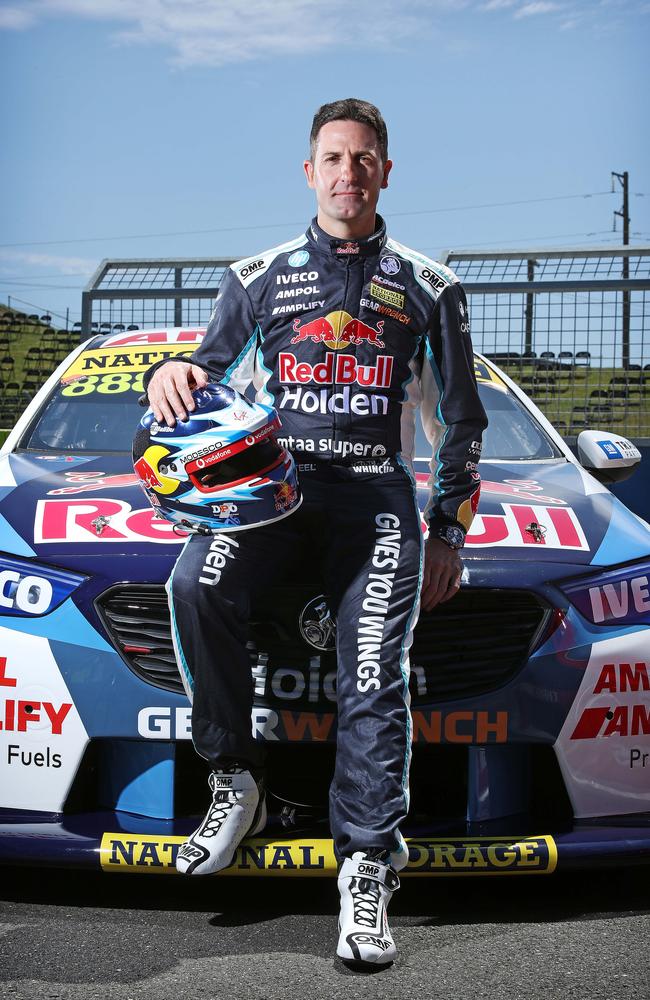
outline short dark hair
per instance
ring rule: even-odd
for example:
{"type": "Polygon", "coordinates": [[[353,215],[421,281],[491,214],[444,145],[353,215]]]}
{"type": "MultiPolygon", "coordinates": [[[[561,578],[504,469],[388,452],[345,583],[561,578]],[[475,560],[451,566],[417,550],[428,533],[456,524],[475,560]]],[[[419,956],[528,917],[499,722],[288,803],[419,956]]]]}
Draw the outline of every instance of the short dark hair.
{"type": "Polygon", "coordinates": [[[380,112],[376,106],[368,102],[355,98],[348,98],[322,105],[316,112],[313,119],[310,135],[310,154],[313,162],[320,129],[327,123],[338,120],[349,120],[368,125],[375,130],[383,162],[388,161],[388,136],[386,124],[380,112]]]}

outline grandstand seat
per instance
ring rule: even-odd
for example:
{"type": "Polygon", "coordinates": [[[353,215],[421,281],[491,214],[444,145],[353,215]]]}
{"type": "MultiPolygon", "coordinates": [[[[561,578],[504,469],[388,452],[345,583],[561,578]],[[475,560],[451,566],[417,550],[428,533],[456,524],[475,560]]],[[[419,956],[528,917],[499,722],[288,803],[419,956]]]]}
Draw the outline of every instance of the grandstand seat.
{"type": "Polygon", "coordinates": [[[77,321],[73,323],[72,330],[76,332],[81,332],[82,328],[82,323],[79,321],[77,321]]]}
{"type": "Polygon", "coordinates": [[[54,370],[56,363],[56,351],[52,348],[43,348],[41,352],[40,361],[40,368],[43,373],[49,374],[54,370]]]}
{"type": "Polygon", "coordinates": [[[46,313],[40,317],[41,322],[48,324],[51,324],[52,320],[52,316],[51,315],[46,313]]]}
{"type": "Polygon", "coordinates": [[[4,376],[10,376],[14,372],[15,364],[15,359],[9,355],[4,355],[0,360],[0,373],[4,376]]]}
{"type": "Polygon", "coordinates": [[[614,376],[610,378],[610,389],[614,389],[618,387],[622,387],[627,390],[628,394],[633,393],[640,392],[644,381],[643,376],[639,375],[627,375],[623,376],[614,376]]]}
{"type": "Polygon", "coordinates": [[[599,399],[608,400],[608,393],[606,389],[595,388],[590,393],[590,399],[599,399]]]}
{"type": "Polygon", "coordinates": [[[575,363],[577,366],[579,364],[589,368],[591,364],[591,355],[589,351],[580,351],[575,353],[575,363]]]}
{"type": "Polygon", "coordinates": [[[542,359],[551,360],[555,360],[555,353],[549,350],[540,353],[539,357],[542,359]]]}
{"type": "Polygon", "coordinates": [[[121,323],[117,323],[113,325],[113,332],[124,332],[126,328],[124,324],[121,323]]]}
{"type": "Polygon", "coordinates": [[[614,412],[612,406],[607,404],[590,406],[589,415],[590,422],[600,422],[608,425],[613,420],[614,412]]]}
{"type": "Polygon", "coordinates": [[[613,405],[624,408],[624,411],[630,409],[640,407],[641,403],[638,399],[634,401],[631,399],[629,389],[628,387],[622,387],[620,388],[614,388],[609,390],[609,400],[613,405]]]}
{"type": "Polygon", "coordinates": [[[131,331],[140,330],[139,326],[134,324],[131,324],[127,326],[127,331],[131,331]]]}
{"type": "Polygon", "coordinates": [[[100,333],[110,333],[112,329],[112,326],[110,322],[104,322],[100,324],[99,329],[100,333]]]}
{"type": "Polygon", "coordinates": [[[626,370],[633,371],[641,371],[643,367],[639,364],[635,363],[628,363],[628,364],[624,366],[626,370]]]}
{"type": "Polygon", "coordinates": [[[6,383],[4,388],[5,396],[17,395],[19,390],[19,383],[15,381],[11,381],[6,383]]]}
{"type": "Polygon", "coordinates": [[[26,318],[27,322],[34,324],[39,322],[39,316],[36,314],[29,314],[26,318]]]}

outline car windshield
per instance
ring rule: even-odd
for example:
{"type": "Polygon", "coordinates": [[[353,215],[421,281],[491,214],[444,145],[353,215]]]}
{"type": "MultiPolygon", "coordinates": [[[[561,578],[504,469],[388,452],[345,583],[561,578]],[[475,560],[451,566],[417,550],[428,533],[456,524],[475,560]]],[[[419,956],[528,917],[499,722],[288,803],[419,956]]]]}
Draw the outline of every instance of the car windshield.
{"type": "MultiPolygon", "coordinates": [[[[83,362],[84,354],[71,369],[72,378],[62,381],[54,390],[20,441],[20,448],[44,452],[51,451],[130,452],[135,429],[144,411],[137,403],[142,393],[142,370],[108,371],[85,376],[77,374],[83,362]]],[[[484,437],[482,458],[487,459],[524,460],[557,458],[563,455],[521,401],[511,393],[496,375],[481,362],[477,361],[476,368],[480,395],[489,418],[489,425],[484,437]]],[[[418,422],[415,453],[419,457],[430,457],[431,449],[418,422]]]]}
{"type": "MultiPolygon", "coordinates": [[[[503,387],[491,381],[478,380],[480,396],[490,422],[483,436],[482,460],[539,460],[563,457],[562,453],[519,399],[503,387]]],[[[419,421],[416,433],[416,457],[429,459],[432,447],[428,442],[419,421]]]]}
{"type": "Polygon", "coordinates": [[[141,378],[133,378],[131,373],[110,376],[111,382],[104,376],[87,376],[57,387],[41,410],[36,420],[29,428],[20,443],[21,448],[42,451],[130,452],[135,429],[144,412],[137,402],[143,391],[141,378]]]}

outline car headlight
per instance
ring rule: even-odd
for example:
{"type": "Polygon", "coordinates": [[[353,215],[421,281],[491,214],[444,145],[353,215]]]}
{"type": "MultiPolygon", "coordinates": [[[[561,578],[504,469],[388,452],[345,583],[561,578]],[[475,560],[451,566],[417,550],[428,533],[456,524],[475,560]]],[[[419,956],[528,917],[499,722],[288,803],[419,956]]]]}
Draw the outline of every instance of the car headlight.
{"type": "Polygon", "coordinates": [[[650,625],[650,558],[580,578],[560,583],[559,587],[585,618],[595,625],[610,626],[625,626],[637,624],[650,625]]]}
{"type": "Polygon", "coordinates": [[[32,562],[0,554],[0,616],[36,617],[45,615],[56,609],[87,578],[78,574],[45,566],[32,562]]]}

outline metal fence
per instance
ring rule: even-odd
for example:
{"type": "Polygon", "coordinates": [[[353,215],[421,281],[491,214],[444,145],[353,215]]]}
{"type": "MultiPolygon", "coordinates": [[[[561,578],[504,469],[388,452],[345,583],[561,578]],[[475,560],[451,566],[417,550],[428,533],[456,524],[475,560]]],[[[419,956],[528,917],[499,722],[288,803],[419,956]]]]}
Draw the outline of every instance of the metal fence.
{"type": "MultiPolygon", "coordinates": [[[[636,439],[650,437],[650,247],[612,247],[592,249],[467,252],[449,252],[443,260],[459,275],[468,294],[474,346],[510,372],[563,434],[572,436],[588,426],[614,430],[636,439]]],[[[82,332],[86,335],[127,327],[202,326],[208,321],[223,273],[234,258],[192,258],[184,259],[103,260],[82,296],[82,332]]]]}
{"type": "Polygon", "coordinates": [[[103,260],[82,294],[82,308],[81,331],[86,336],[98,331],[106,332],[116,326],[147,328],[174,326],[192,327],[207,325],[224,271],[236,258],[189,258],[184,260],[150,259],[103,260]]]}
{"type": "Polygon", "coordinates": [[[612,429],[637,439],[650,436],[650,246],[587,249],[464,252],[448,252],[444,262],[456,272],[468,293],[474,347],[493,359],[517,380],[562,433],[572,436],[587,426],[612,429]]]}

